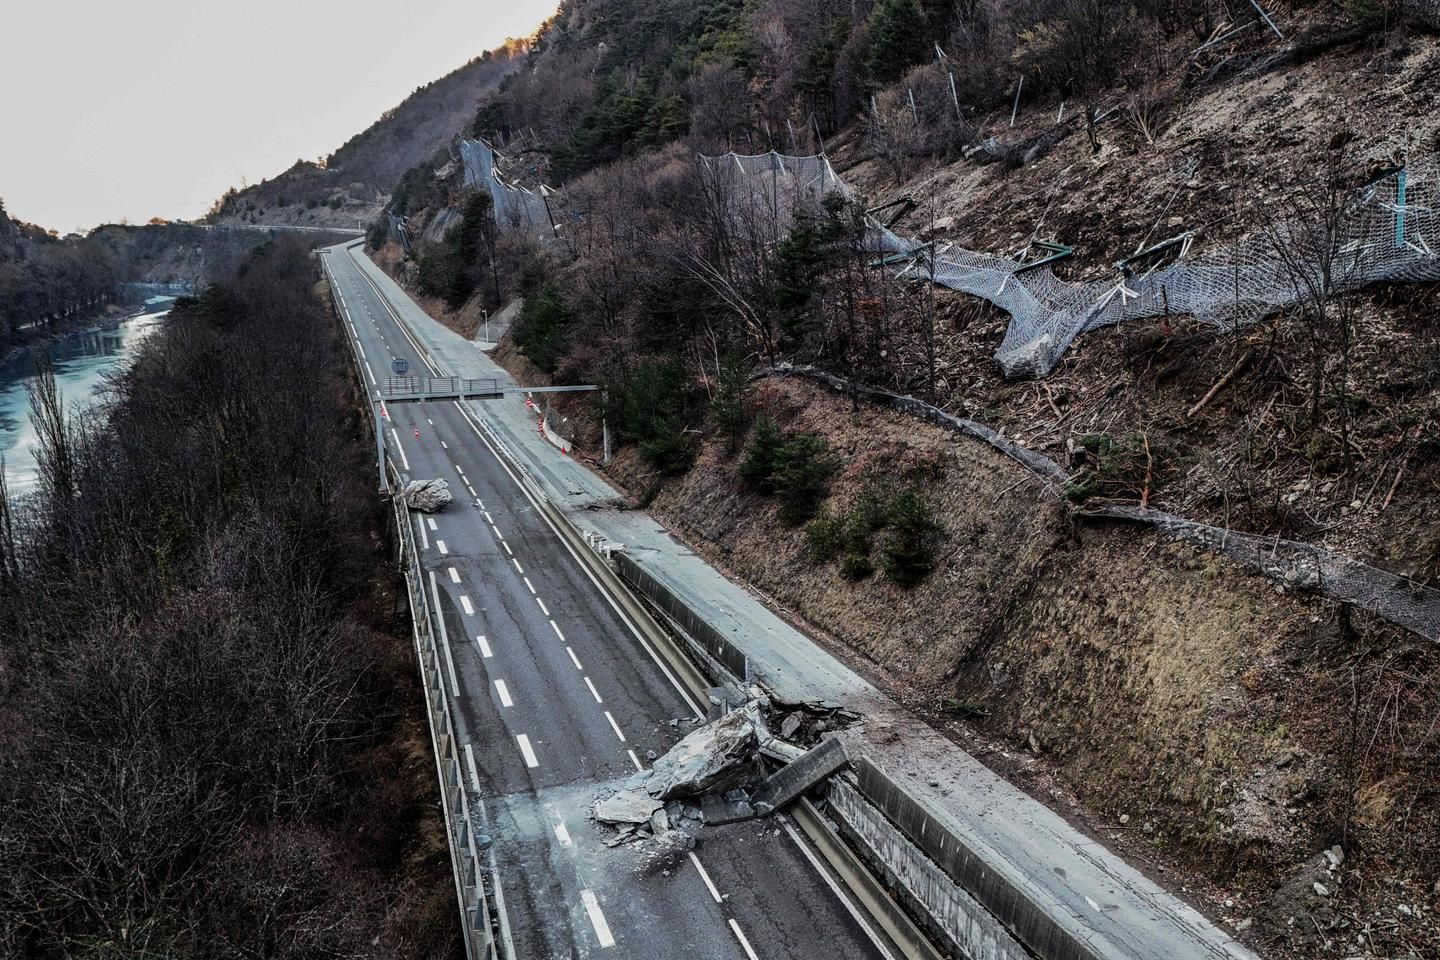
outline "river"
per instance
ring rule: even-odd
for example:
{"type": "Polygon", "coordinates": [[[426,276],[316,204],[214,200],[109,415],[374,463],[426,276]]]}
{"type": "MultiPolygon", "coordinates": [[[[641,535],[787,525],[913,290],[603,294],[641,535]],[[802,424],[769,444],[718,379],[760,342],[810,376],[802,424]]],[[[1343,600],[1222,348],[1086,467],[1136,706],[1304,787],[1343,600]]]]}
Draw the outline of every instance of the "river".
{"type": "MultiPolygon", "coordinates": [[[[134,356],[138,346],[158,329],[169,308],[170,300],[147,302],[147,312],[121,322],[113,328],[75,334],[50,344],[48,349],[62,398],[68,410],[84,409],[97,402],[111,375],[123,370],[134,356]]],[[[35,369],[30,355],[27,351],[0,367],[0,455],[4,461],[4,479],[11,497],[33,491],[38,479],[34,448],[36,436],[30,417],[31,408],[25,384],[34,377],[35,369]]]]}

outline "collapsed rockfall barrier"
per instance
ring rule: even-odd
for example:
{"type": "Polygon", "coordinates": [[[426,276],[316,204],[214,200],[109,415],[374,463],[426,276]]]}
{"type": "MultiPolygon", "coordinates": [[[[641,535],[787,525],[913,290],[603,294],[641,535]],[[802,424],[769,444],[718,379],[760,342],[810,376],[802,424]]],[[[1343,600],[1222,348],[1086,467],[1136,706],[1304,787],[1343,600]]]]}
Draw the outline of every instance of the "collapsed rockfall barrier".
{"type": "MultiPolygon", "coordinates": [[[[1432,641],[1440,641],[1440,590],[1313,545],[1207,525],[1159,510],[1129,505],[1109,505],[1077,512],[1078,517],[1140,523],[1224,555],[1288,589],[1314,594],[1336,602],[1351,604],[1432,641]]],[[[782,365],[757,371],[752,377],[793,376],[825,384],[838,392],[888,406],[986,443],[1031,471],[1055,497],[1061,496],[1070,474],[1059,464],[1039,453],[1014,443],[984,425],[952,415],[913,397],[858,383],[812,367],[782,365]]]]}

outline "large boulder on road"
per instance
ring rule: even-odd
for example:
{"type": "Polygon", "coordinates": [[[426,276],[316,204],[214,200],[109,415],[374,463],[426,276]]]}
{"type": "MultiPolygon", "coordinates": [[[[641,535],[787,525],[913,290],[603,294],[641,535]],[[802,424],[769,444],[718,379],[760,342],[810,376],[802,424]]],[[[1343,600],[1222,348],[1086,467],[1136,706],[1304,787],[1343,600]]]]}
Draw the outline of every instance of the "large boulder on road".
{"type": "Polygon", "coordinates": [[[433,513],[443,509],[453,501],[453,496],[448,489],[448,482],[442,479],[433,479],[429,480],[414,480],[407,483],[400,493],[402,500],[409,508],[428,513],[433,513]]]}
{"type": "Polygon", "coordinates": [[[758,760],[757,716],[755,706],[751,704],[695,729],[654,762],[646,787],[651,796],[663,800],[697,797],[713,791],[729,789],[754,777],[758,760]]]}

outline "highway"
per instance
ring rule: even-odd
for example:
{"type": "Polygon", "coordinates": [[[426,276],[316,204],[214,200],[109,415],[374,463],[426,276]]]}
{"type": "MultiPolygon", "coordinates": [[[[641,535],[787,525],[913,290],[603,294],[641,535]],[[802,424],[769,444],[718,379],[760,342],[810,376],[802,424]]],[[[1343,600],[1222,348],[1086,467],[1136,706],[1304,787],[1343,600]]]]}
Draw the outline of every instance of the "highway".
{"type": "MultiPolygon", "coordinates": [[[[493,841],[504,939],[515,958],[627,957],[744,960],[888,957],[866,923],[820,867],[785,817],[701,829],[696,849],[656,863],[649,840],[606,848],[608,832],[587,819],[592,801],[680,739],[704,714],[530,502],[529,495],[490,445],[469,406],[447,402],[396,404],[383,412],[387,453],[405,478],[447,479],[456,502],[432,517],[411,514],[444,651],[446,689],[466,757],[470,791],[493,841]]],[[[337,245],[321,252],[349,334],[357,345],[364,384],[373,394],[398,357],[422,375],[451,373],[431,367],[374,284],[356,266],[354,249],[337,245]]]]}

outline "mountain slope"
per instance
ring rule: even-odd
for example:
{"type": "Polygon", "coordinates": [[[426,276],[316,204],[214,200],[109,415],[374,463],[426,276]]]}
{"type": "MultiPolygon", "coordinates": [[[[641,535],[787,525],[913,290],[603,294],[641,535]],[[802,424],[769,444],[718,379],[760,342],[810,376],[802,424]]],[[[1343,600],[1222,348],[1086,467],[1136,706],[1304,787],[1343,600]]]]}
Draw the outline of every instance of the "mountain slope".
{"type": "Polygon", "coordinates": [[[489,51],[442,78],[421,87],[331,154],[323,164],[301,160],[283,173],[242,190],[228,190],[207,219],[214,223],[255,223],[324,226],[353,226],[358,219],[370,220],[382,209],[400,175],[432,155],[472,121],[478,102],[516,68],[525,49],[524,41],[513,41],[498,50],[489,51]]]}

